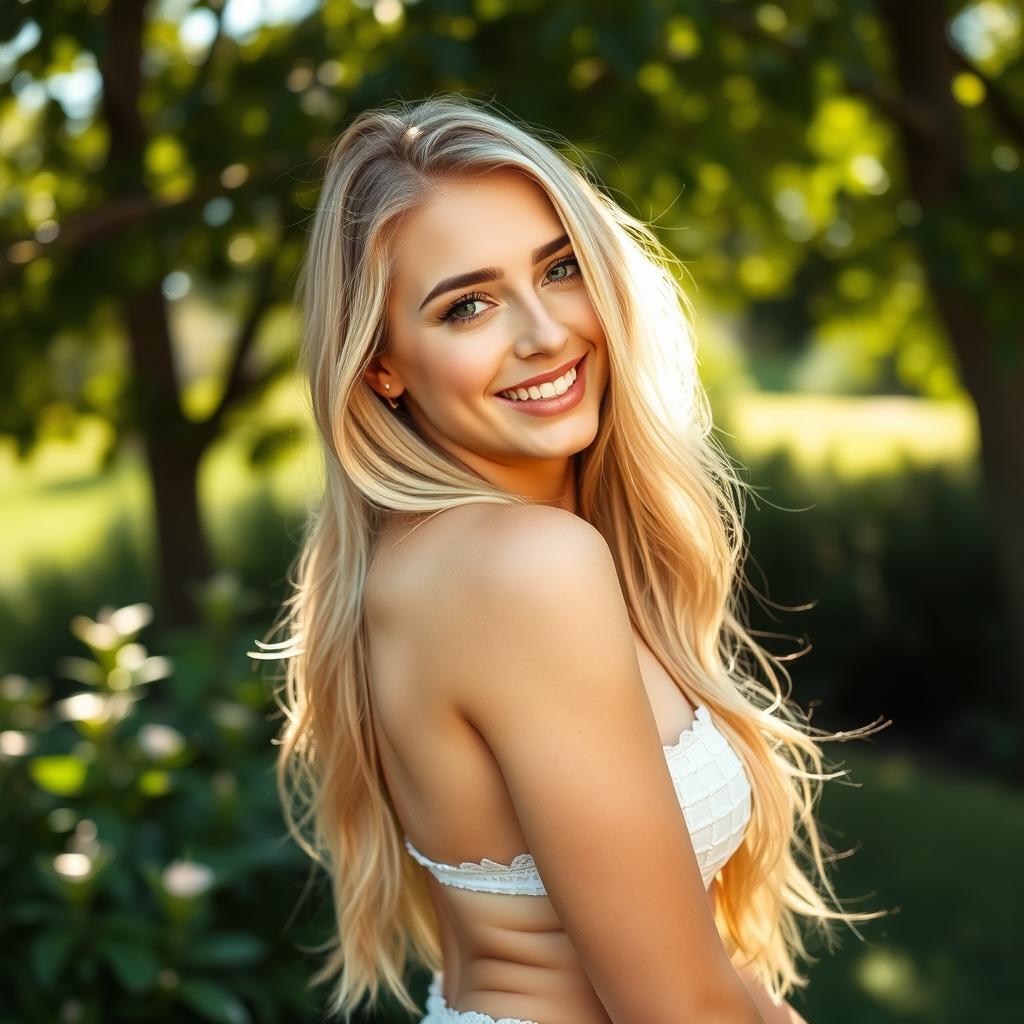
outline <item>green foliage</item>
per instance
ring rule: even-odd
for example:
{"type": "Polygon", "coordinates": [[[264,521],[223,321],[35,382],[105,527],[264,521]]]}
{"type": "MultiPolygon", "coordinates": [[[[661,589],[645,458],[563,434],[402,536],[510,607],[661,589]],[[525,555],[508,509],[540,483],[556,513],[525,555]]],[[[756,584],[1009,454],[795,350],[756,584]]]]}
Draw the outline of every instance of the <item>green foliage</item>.
{"type": "MultiPolygon", "coordinates": [[[[11,242],[0,275],[0,427],[30,447],[48,408],[63,402],[108,418],[117,429],[136,427],[142,381],[130,367],[116,305],[145,286],[163,282],[168,317],[190,288],[220,290],[219,304],[242,318],[264,263],[277,264],[261,309],[286,308],[320,168],[313,164],[352,113],[394,96],[415,97],[450,88],[489,98],[532,124],[556,130],[580,147],[621,203],[654,220],[711,305],[742,310],[757,327],[758,345],[803,354],[837,334],[863,351],[864,365],[834,387],[886,387],[945,397],[959,389],[957,367],[934,321],[924,264],[935,267],[931,287],[967,286],[986,315],[995,355],[1008,367],[1021,365],[1017,290],[1024,252],[1010,229],[1024,210],[1020,173],[1021,19],[1014,5],[1003,0],[949,5],[945,27],[956,75],[949,87],[963,125],[964,179],[952,202],[923,207],[907,181],[899,129],[914,116],[914,97],[902,96],[886,21],[870,3],[753,4],[686,0],[673,4],[471,2],[379,5],[333,0],[303,4],[248,31],[226,24],[223,3],[151,3],[135,30],[124,8],[99,0],[87,6],[67,2],[5,5],[0,38],[11,41],[0,67],[14,94],[0,102],[5,131],[0,230],[11,242]],[[101,72],[115,22],[140,41],[138,94],[122,97],[139,111],[140,131],[129,137],[108,122],[96,89],[78,110],[60,76],[101,72]],[[113,127],[128,150],[112,154],[113,127]]],[[[196,363],[182,359],[185,386],[204,381],[218,394],[228,356],[196,363]]],[[[255,366],[247,385],[259,393],[287,370],[287,360],[255,366]]],[[[230,348],[231,338],[201,337],[211,353],[230,348]]],[[[270,436],[252,449],[257,457],[278,443],[270,436]]]]}
{"type": "Polygon", "coordinates": [[[769,632],[768,648],[797,659],[789,664],[797,701],[812,708],[814,724],[838,730],[854,728],[881,716],[894,722],[882,744],[922,746],[950,764],[1012,777],[1023,739],[1007,711],[1008,613],[999,599],[998,558],[985,524],[985,509],[976,474],[944,466],[918,466],[904,459],[892,471],[839,486],[827,476],[797,472],[788,456],[781,452],[752,465],[750,476],[755,489],[747,519],[751,555],[746,568],[751,583],[768,601],[748,600],[755,627],[769,632]]]}
{"type": "Polygon", "coordinates": [[[315,1000],[306,987],[310,967],[299,952],[308,935],[288,922],[299,893],[301,855],[286,838],[274,793],[267,695],[246,664],[231,654],[246,647],[238,623],[252,597],[222,574],[197,595],[205,612],[203,631],[178,637],[173,656],[150,655],[138,638],[152,617],[147,604],[102,609],[94,619],[75,615],[70,628],[88,655],[59,659],[61,684],[8,673],[0,682],[0,783],[6,796],[0,807],[0,897],[5,909],[0,918],[0,1020],[16,1019],[24,1024],[69,1020],[113,1024],[120,1021],[221,1022],[228,1024],[314,1020],[315,1000]]]}
{"type": "MultiPolygon", "coordinates": [[[[959,391],[960,365],[934,314],[948,296],[979,313],[967,330],[970,359],[1007,381],[1021,366],[1019,282],[1024,274],[1018,225],[1023,211],[1021,14],[1009,0],[945,4],[945,34],[957,72],[941,95],[956,104],[938,131],[919,133],[916,151],[953,153],[961,168],[951,196],[932,202],[916,196],[900,134],[923,111],[908,94],[880,3],[775,4],[697,0],[644,4],[518,0],[423,0],[419,3],[310,2],[279,21],[229,33],[221,1],[0,3],[0,80],[12,86],[0,100],[0,427],[27,454],[40,437],[63,434],[81,411],[101,422],[108,462],[151,405],[153,380],[138,372],[123,315],[127,302],[157,292],[136,333],[147,353],[165,320],[180,384],[160,422],[179,412],[208,446],[227,426],[217,413],[233,357],[246,355],[230,410],[248,409],[291,369],[296,331],[284,325],[325,149],[349,115],[385,99],[455,89],[486,97],[531,123],[569,137],[630,212],[653,219],[709,307],[739,312],[751,371],[766,386],[814,391],[905,391],[944,397],[959,391]],[[107,73],[81,111],[62,89],[63,75],[107,73]],[[113,125],[99,97],[124,86],[136,69],[140,78],[113,125]],[[184,320],[190,292],[222,310],[224,322],[184,320]],[[250,313],[261,326],[245,353],[236,328],[250,313]]],[[[139,596],[156,590],[147,545],[125,519],[95,542],[77,577],[40,568],[19,595],[4,597],[0,641],[11,672],[0,681],[0,943],[0,1022],[312,1021],[300,936],[288,929],[303,861],[283,835],[271,779],[267,695],[235,657],[260,630],[237,631],[249,597],[225,576],[200,593],[204,629],[161,640],[162,656],[142,647],[139,596]],[[104,602],[118,607],[76,622],[73,656],[63,629],[74,613],[104,602]],[[21,663],[61,672],[53,682],[12,672],[21,663]]],[[[944,743],[970,764],[1000,770],[1019,754],[1020,734],[1005,714],[1009,623],[992,598],[999,588],[976,483],[913,467],[831,493],[797,476],[784,458],[754,468],[771,502],[814,512],[749,515],[753,551],[777,601],[814,605],[800,623],[817,650],[794,668],[797,698],[821,702],[819,719],[839,729],[884,714],[895,720],[889,739],[944,743]]],[[[990,978],[1016,940],[1006,910],[985,902],[990,880],[966,871],[951,881],[945,858],[920,859],[922,845],[976,866],[990,853],[970,836],[993,836],[992,849],[1019,849],[1020,835],[990,825],[1019,814],[1019,802],[993,802],[982,820],[969,815],[983,795],[947,801],[953,787],[914,778],[914,790],[854,820],[851,834],[893,843],[864,876],[866,889],[899,862],[915,866],[897,885],[933,908],[881,958],[857,961],[860,1003],[829,960],[812,992],[811,1020],[999,1020],[1000,1000],[1015,996],[990,978]]],[[[243,568],[248,582],[276,590],[289,554],[277,514],[264,502],[221,529],[221,563],[243,568]]],[[[257,465],[273,461],[291,440],[289,425],[252,415],[246,450],[257,465]]],[[[48,508],[77,496],[63,483],[48,491],[48,508]]],[[[790,615],[762,624],[774,632],[798,629],[790,615]]],[[[40,523],[57,544],[66,532],[40,523]]]]}

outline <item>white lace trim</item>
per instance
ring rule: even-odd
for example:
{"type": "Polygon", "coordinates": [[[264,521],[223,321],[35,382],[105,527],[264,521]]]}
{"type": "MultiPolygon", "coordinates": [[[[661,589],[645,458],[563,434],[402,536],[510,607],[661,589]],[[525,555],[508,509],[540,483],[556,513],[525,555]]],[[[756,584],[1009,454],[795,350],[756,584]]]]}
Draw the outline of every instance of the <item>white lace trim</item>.
{"type": "Polygon", "coordinates": [[[695,708],[693,721],[691,725],[683,729],[676,743],[672,745],[663,745],[663,751],[681,751],[686,749],[699,739],[710,723],[710,713],[705,705],[700,705],[695,708]]]}
{"type": "Polygon", "coordinates": [[[516,855],[509,866],[485,857],[479,862],[461,862],[458,866],[435,861],[419,852],[406,836],[405,846],[414,859],[426,867],[443,883],[458,888],[502,894],[531,895],[547,895],[532,855],[527,852],[516,855]]]}
{"type": "Polygon", "coordinates": [[[448,1006],[442,992],[443,972],[434,972],[428,990],[426,1005],[427,1016],[421,1024],[537,1024],[537,1022],[518,1018],[506,1017],[496,1019],[487,1014],[477,1011],[458,1011],[448,1006]]]}

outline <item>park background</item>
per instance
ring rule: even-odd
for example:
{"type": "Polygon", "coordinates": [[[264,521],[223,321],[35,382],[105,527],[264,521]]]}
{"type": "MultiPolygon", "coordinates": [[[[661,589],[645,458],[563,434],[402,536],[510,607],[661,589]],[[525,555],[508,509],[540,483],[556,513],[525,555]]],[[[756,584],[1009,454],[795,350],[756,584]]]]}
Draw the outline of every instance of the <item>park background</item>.
{"type": "MultiPolygon", "coordinates": [[[[1003,1],[808,0],[783,4],[712,0],[562,0],[227,0],[11,0],[0,8],[0,804],[0,1023],[320,1021],[323,992],[306,985],[329,927],[327,890],[285,835],[273,788],[271,680],[246,657],[285,597],[288,566],[320,480],[301,383],[293,371],[300,324],[291,298],[328,145],[356,112],[381,101],[458,90],[567,139],[627,211],[650,221],[676,255],[695,305],[701,371],[723,442],[747,468],[750,614],[770,649],[792,659],[793,695],[827,729],[893,721],[870,741],[826,746],[855,784],[827,783],[820,811],[829,842],[854,854],[835,863],[833,878],[849,909],[891,909],[809,967],[810,990],[791,999],[812,1024],[1019,1021],[1020,850],[1024,849],[1024,360],[1022,354],[1024,79],[1021,6],[1003,1]]],[[[385,1003],[363,1019],[401,1022],[408,1016],[385,1003]]]]}

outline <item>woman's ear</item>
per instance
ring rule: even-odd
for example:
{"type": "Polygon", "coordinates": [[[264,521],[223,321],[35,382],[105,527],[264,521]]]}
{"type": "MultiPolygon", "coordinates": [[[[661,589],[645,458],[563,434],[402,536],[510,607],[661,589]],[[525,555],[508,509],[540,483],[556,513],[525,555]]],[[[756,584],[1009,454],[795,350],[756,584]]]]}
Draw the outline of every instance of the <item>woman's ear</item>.
{"type": "Polygon", "coordinates": [[[403,390],[403,386],[397,375],[383,363],[380,357],[374,357],[369,366],[364,372],[364,379],[377,394],[384,398],[397,398],[403,390]]]}

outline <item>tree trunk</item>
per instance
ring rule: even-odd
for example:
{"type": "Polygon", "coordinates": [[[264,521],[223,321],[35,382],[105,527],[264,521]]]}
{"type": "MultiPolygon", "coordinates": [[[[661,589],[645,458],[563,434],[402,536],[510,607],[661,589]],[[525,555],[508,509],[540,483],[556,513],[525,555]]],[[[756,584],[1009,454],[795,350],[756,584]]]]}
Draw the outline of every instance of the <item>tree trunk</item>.
{"type": "Polygon", "coordinates": [[[181,413],[172,359],[170,335],[162,292],[158,281],[125,300],[125,315],[132,356],[137,419],[144,441],[153,496],[157,565],[159,618],[164,626],[176,627],[196,623],[198,616],[192,588],[210,574],[210,561],[200,518],[197,482],[200,459],[208,443],[208,430],[204,424],[191,423],[181,413]]]}
{"type": "MultiPolygon", "coordinates": [[[[133,363],[133,416],[143,436],[150,472],[156,521],[157,577],[160,581],[156,610],[163,625],[180,626],[196,622],[198,611],[189,591],[192,585],[209,574],[209,560],[202,532],[198,505],[197,474],[200,457],[209,439],[209,428],[188,422],[181,412],[174,369],[167,312],[161,288],[161,256],[155,235],[138,227],[124,233],[126,251],[142,261],[149,280],[126,288],[123,311],[133,363]]],[[[146,136],[139,109],[140,82],[145,0],[112,0],[106,20],[108,32],[99,62],[103,85],[103,110],[110,134],[109,157],[103,180],[110,195],[126,197],[146,195],[143,159],[146,136]]]]}
{"type": "MultiPolygon", "coordinates": [[[[964,384],[976,403],[980,435],[980,458],[989,513],[999,556],[1006,610],[1009,671],[1007,695],[1021,732],[1024,736],[1024,450],[1021,421],[1024,404],[1024,362],[1018,357],[1012,366],[1001,366],[997,354],[996,333],[977,299],[952,275],[942,272],[946,263],[941,246],[922,246],[921,255],[933,300],[956,353],[964,384]]],[[[962,115],[949,87],[957,68],[946,40],[946,5],[916,5],[897,0],[878,0],[879,13],[887,27],[896,71],[904,95],[929,111],[934,119],[934,130],[922,133],[906,122],[900,125],[910,188],[926,219],[937,220],[955,211],[957,199],[970,188],[964,158],[962,115]]],[[[942,225],[930,228],[933,239],[943,239],[942,225]]],[[[1021,750],[1017,768],[1024,773],[1024,754],[1021,750]]]]}

